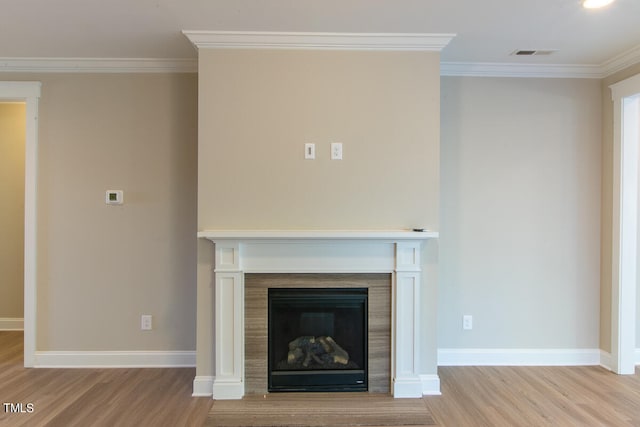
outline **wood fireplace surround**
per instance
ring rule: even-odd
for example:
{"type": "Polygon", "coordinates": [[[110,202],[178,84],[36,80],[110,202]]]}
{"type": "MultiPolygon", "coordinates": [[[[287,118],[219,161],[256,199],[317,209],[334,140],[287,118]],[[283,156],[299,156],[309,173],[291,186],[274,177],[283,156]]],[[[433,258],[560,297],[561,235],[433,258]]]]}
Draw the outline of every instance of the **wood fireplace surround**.
{"type": "MultiPolygon", "coordinates": [[[[422,397],[425,386],[420,364],[421,356],[421,290],[424,278],[421,254],[425,241],[439,237],[437,232],[389,231],[225,231],[210,230],[198,232],[198,237],[212,240],[215,245],[215,299],[214,306],[215,338],[215,374],[212,385],[212,398],[217,399],[241,399],[246,392],[245,353],[245,273],[330,273],[391,273],[391,299],[390,392],[397,398],[422,397]]],[[[430,375],[429,381],[436,384],[437,390],[430,389],[432,393],[440,392],[436,375],[430,375]]]]}

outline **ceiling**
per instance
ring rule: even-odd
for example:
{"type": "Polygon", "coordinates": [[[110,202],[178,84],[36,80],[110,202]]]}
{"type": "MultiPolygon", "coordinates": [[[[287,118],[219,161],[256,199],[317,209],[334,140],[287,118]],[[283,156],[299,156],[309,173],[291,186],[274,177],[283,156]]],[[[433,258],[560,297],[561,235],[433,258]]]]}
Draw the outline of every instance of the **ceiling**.
{"type": "Polygon", "coordinates": [[[125,58],[184,59],[198,57],[195,49],[181,30],[242,31],[418,33],[456,33],[455,37],[441,53],[443,63],[487,63],[533,65],[565,65],[601,67],[614,61],[640,62],[640,0],[620,0],[601,10],[583,9],[579,0],[483,0],[138,0],[4,0],[0,17],[0,60],[30,58],[125,58]],[[555,50],[553,54],[527,57],[509,55],[517,49],[555,50]]]}

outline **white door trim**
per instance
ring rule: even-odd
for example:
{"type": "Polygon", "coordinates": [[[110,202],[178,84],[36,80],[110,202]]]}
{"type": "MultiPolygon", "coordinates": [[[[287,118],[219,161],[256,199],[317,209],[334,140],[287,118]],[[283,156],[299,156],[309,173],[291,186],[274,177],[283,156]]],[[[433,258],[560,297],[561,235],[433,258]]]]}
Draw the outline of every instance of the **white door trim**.
{"type": "Polygon", "coordinates": [[[619,374],[635,374],[637,261],[638,191],[638,156],[640,133],[638,129],[640,110],[640,74],[610,86],[614,107],[613,174],[612,256],[611,333],[611,341],[612,370],[619,374]]]}
{"type": "Polygon", "coordinates": [[[36,336],[36,299],[37,223],[37,211],[36,207],[37,199],[37,165],[38,143],[38,102],[40,97],[41,87],[41,82],[0,82],[0,101],[23,101],[26,105],[26,132],[25,155],[25,219],[24,242],[24,367],[33,367],[35,360],[36,336]]]}

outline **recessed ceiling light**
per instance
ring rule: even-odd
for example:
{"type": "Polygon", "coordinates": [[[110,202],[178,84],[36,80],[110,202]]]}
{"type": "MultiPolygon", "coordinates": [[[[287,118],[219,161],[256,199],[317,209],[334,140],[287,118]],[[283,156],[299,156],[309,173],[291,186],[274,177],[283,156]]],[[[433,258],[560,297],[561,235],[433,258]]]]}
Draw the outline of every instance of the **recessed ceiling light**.
{"type": "Polygon", "coordinates": [[[583,3],[583,7],[590,9],[600,8],[608,5],[614,1],[615,0],[584,0],[583,3]]]}

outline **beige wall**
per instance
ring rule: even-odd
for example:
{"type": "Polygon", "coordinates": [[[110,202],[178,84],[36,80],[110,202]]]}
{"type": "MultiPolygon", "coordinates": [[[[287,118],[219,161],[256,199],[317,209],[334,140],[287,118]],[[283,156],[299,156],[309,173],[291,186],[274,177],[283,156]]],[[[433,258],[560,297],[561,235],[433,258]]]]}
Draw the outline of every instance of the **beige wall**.
{"type": "Polygon", "coordinates": [[[37,350],[195,350],[196,257],[197,76],[193,74],[29,74],[1,76],[6,80],[35,80],[43,82],[39,106],[37,350]],[[125,205],[106,206],[105,191],[109,189],[124,189],[125,205]],[[154,331],[140,331],[140,314],[154,315],[154,331]]]}
{"type": "Polygon", "coordinates": [[[439,64],[438,53],[408,52],[366,52],[279,50],[201,50],[199,60],[200,87],[199,108],[200,125],[199,148],[199,229],[396,229],[420,227],[438,230],[439,122],[439,64]],[[330,142],[343,142],[344,160],[335,162],[329,159],[330,142]],[[304,143],[316,143],[316,161],[304,160],[304,143]]]}
{"type": "MultiPolygon", "coordinates": [[[[418,227],[439,230],[439,54],[431,52],[369,52],[281,50],[204,50],[199,55],[199,142],[198,229],[404,229],[418,227]],[[331,142],[343,142],[344,160],[332,162],[329,155],[331,142]],[[316,143],[316,160],[304,160],[304,143],[316,143]]],[[[202,241],[199,246],[198,267],[198,331],[197,375],[213,374],[212,269],[212,244],[202,241]]],[[[436,373],[435,318],[427,317],[422,332],[425,358],[422,365],[424,373],[436,373]]],[[[432,286],[423,293],[425,308],[434,308],[436,286],[432,286]]],[[[424,273],[430,283],[436,283],[435,267],[424,273]]],[[[429,247],[429,262],[438,257],[429,247]]]]}
{"type": "Polygon", "coordinates": [[[25,104],[21,103],[0,103],[0,203],[2,207],[0,213],[0,285],[2,296],[0,300],[0,318],[10,318],[19,319],[23,318],[23,293],[24,255],[24,172],[25,150],[25,131],[26,127],[25,104]]]}
{"type": "Polygon", "coordinates": [[[443,77],[442,82],[442,163],[439,313],[438,340],[440,348],[590,348],[598,348],[600,275],[601,94],[599,81],[586,79],[536,79],[443,77]],[[462,314],[474,315],[474,330],[462,331],[462,314]]]}
{"type": "MultiPolygon", "coordinates": [[[[437,54],[398,53],[218,51],[201,56],[201,107],[198,114],[196,75],[4,74],[3,80],[42,80],[40,110],[38,332],[38,350],[186,350],[195,349],[195,311],[212,304],[211,245],[203,241],[198,247],[198,298],[196,303],[196,228],[409,228],[417,225],[440,230],[439,347],[598,347],[610,350],[610,284],[606,262],[610,236],[611,110],[608,85],[639,72],[638,66],[603,80],[537,79],[442,78],[442,210],[438,216],[439,134],[439,85],[427,77],[439,75],[437,54]],[[196,222],[197,114],[201,123],[200,205],[196,222]],[[124,189],[126,205],[118,207],[104,205],[105,189],[124,189]],[[338,140],[344,144],[344,161],[329,161],[329,142],[338,140]],[[155,331],[139,331],[139,315],[154,314],[155,331]],[[302,154],[304,142],[316,142],[317,160],[305,161],[302,154]],[[474,314],[474,331],[461,332],[461,314],[474,314]],[[600,216],[602,220],[602,263],[599,254],[600,216]]],[[[201,376],[212,372],[212,318],[198,317],[198,369],[201,376]]],[[[424,294],[425,304],[433,304],[435,294],[424,294]]],[[[427,341],[436,335],[424,330],[427,341]]]]}
{"type": "MultiPolygon", "coordinates": [[[[601,268],[602,272],[601,303],[600,345],[603,350],[611,352],[611,302],[612,283],[611,279],[612,269],[611,261],[612,239],[613,167],[613,103],[609,86],[640,73],[640,63],[636,65],[616,73],[602,80],[602,105],[603,111],[602,124],[602,138],[603,142],[602,155],[602,230],[602,245],[601,268]]],[[[637,343],[640,343],[640,316],[637,316],[637,343]]],[[[640,308],[640,292],[638,292],[638,304],[640,308]]]]}

